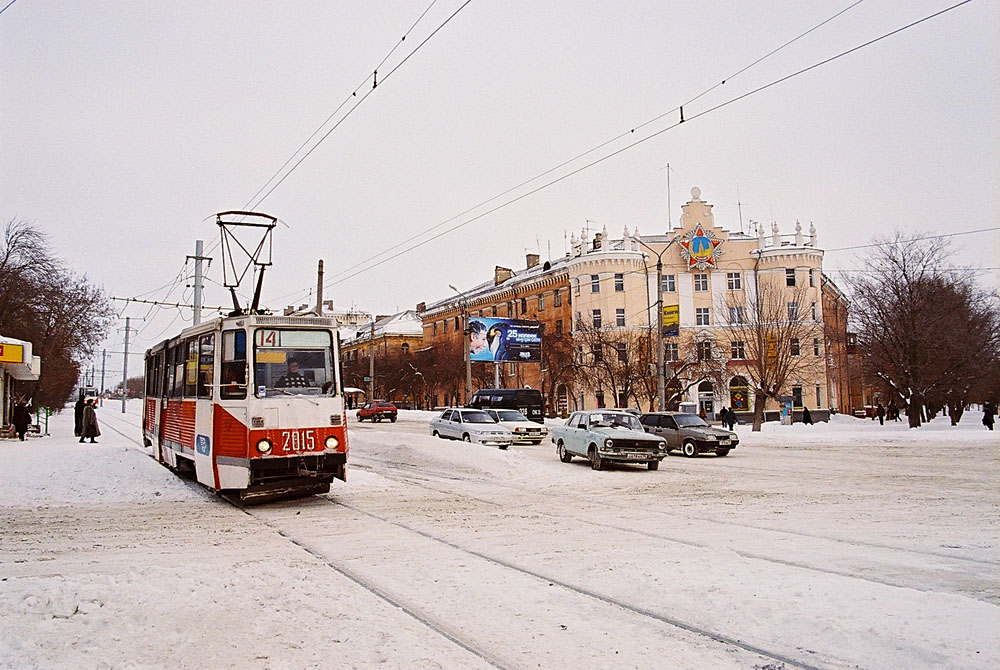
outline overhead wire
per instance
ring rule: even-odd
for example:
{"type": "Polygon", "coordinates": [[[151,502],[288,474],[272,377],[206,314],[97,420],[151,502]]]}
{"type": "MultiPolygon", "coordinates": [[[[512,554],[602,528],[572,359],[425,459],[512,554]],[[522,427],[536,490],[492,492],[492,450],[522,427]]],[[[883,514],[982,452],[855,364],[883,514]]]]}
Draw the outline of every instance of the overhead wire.
{"type": "Polygon", "coordinates": [[[972,0],[962,0],[957,3],[863,43],[784,76],[687,117],[577,168],[565,174],[540,185],[524,193],[422,241],[345,277],[324,284],[324,288],[330,288],[423,246],[453,231],[468,225],[575,175],[678,127],[682,124],[712,113],[796,77],[853,53],[972,2],[972,0]]]}
{"type": "MultiPolygon", "coordinates": [[[[858,5],[865,0],[856,0],[855,2],[774,49],[681,104],[586,150],[508,189],[408,238],[334,274],[330,279],[331,283],[344,274],[431,232],[519,189],[579,160],[584,157],[632,134],[637,130],[644,128],[679,110],[684,106],[696,101],[727,82],[732,80],[783,49],[794,43],[858,5]]],[[[303,293],[305,289],[276,298],[280,300],[303,293]]]]}

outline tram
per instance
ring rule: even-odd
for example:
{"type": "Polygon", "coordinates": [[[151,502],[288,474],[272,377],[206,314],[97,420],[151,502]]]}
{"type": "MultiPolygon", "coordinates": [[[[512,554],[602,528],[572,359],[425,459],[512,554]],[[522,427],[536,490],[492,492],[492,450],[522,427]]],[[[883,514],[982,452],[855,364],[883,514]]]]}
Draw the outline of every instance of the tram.
{"type": "Polygon", "coordinates": [[[329,492],[333,478],[345,481],[348,449],[345,406],[341,383],[338,336],[333,319],[319,316],[282,316],[243,312],[185,328],[180,334],[149,349],[145,355],[145,393],[142,423],[145,442],[159,462],[175,471],[185,473],[217,493],[231,495],[250,503],[329,492]]]}

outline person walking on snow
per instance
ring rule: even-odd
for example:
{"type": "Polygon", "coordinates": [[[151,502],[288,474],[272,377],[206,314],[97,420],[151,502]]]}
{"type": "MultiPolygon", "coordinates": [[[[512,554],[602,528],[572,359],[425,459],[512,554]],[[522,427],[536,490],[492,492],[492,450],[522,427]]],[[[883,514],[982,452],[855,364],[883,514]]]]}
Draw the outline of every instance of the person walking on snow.
{"type": "Polygon", "coordinates": [[[79,442],[83,443],[85,438],[89,438],[91,443],[96,443],[96,437],[101,435],[97,418],[95,406],[96,401],[91,400],[85,403],[83,411],[83,418],[82,431],[79,442]]]}
{"type": "Polygon", "coordinates": [[[85,403],[84,394],[81,392],[78,400],[74,406],[74,435],[78,437],[83,435],[83,418],[85,403]]]}
{"type": "Polygon", "coordinates": [[[991,432],[993,429],[996,411],[991,401],[984,402],[984,414],[982,422],[991,432]]]}
{"type": "Polygon", "coordinates": [[[880,425],[884,425],[885,411],[884,407],[879,403],[878,403],[876,412],[880,425]]]}
{"type": "Polygon", "coordinates": [[[808,407],[804,407],[802,414],[802,423],[808,425],[812,425],[813,422],[808,407]]]}
{"type": "Polygon", "coordinates": [[[19,439],[24,442],[25,436],[28,426],[31,422],[31,418],[30,413],[23,401],[19,401],[14,410],[12,417],[12,422],[19,439]]]}

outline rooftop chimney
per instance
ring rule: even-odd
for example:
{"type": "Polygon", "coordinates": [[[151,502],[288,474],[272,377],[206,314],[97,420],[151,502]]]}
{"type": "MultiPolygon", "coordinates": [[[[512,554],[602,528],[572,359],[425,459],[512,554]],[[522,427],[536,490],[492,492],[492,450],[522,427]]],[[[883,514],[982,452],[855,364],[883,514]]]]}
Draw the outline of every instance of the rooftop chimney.
{"type": "Polygon", "coordinates": [[[527,270],[539,264],[540,258],[539,254],[528,253],[530,254],[526,254],[526,264],[527,270]]]}
{"type": "Polygon", "coordinates": [[[507,280],[513,276],[513,270],[499,266],[495,266],[495,285],[499,285],[507,280]]]}
{"type": "Polygon", "coordinates": [[[426,310],[426,302],[421,302],[416,305],[416,311],[418,312],[422,312],[426,310]]]}
{"type": "Polygon", "coordinates": [[[598,232],[595,235],[593,242],[593,250],[596,251],[601,249],[602,245],[602,240],[603,238],[602,233],[598,232]]]}

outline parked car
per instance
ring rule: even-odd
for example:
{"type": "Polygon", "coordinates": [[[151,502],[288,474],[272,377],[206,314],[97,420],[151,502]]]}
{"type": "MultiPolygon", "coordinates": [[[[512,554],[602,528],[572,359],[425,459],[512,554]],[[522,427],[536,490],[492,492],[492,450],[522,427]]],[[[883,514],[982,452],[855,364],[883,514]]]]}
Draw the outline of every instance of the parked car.
{"type": "Polygon", "coordinates": [[[697,415],[674,412],[655,412],[642,415],[639,420],[647,432],[666,439],[668,450],[680,449],[686,457],[695,457],[700,453],[713,452],[719,456],[725,456],[740,443],[737,434],[727,430],[711,426],[697,415]]]}
{"type": "Polygon", "coordinates": [[[356,415],[359,422],[366,420],[373,422],[388,420],[392,423],[396,421],[398,414],[397,408],[393,403],[384,401],[371,401],[366,403],[358,409],[356,415]]]}
{"type": "Polygon", "coordinates": [[[543,414],[543,400],[539,390],[527,388],[517,389],[483,389],[476,392],[468,403],[468,406],[480,409],[511,409],[519,411],[531,421],[540,424],[544,423],[543,414]]]}
{"type": "Polygon", "coordinates": [[[553,427],[550,438],[556,444],[558,456],[562,462],[569,463],[575,455],[589,459],[594,470],[601,470],[606,461],[631,462],[645,462],[649,470],[656,470],[660,462],[667,454],[667,445],[663,439],[645,432],[637,417],[621,410],[603,409],[573,412],[565,425],[553,427]]]}
{"type": "Polygon", "coordinates": [[[500,424],[506,427],[512,431],[515,444],[540,444],[548,433],[548,429],[543,425],[530,421],[520,411],[505,409],[489,409],[484,411],[500,424]]]}
{"type": "Polygon", "coordinates": [[[430,421],[430,431],[433,436],[445,438],[460,439],[466,442],[474,442],[506,449],[513,443],[514,436],[511,430],[499,424],[485,412],[481,410],[466,408],[450,408],[430,421]]]}

